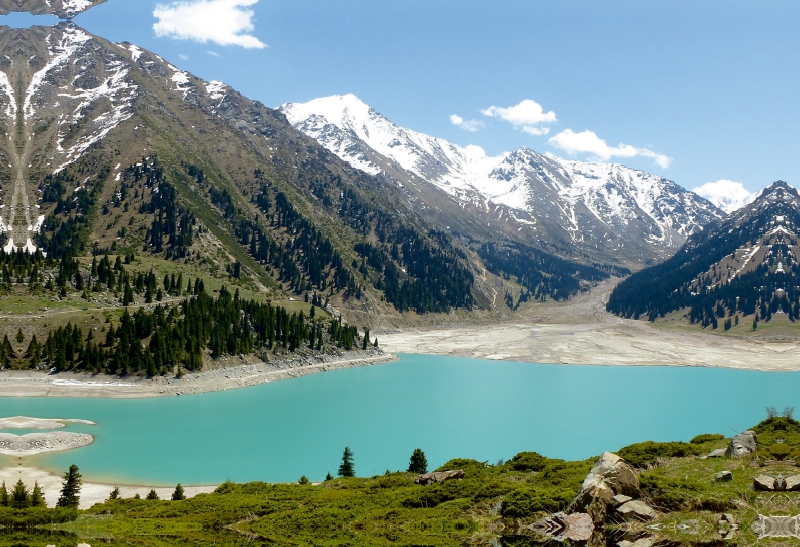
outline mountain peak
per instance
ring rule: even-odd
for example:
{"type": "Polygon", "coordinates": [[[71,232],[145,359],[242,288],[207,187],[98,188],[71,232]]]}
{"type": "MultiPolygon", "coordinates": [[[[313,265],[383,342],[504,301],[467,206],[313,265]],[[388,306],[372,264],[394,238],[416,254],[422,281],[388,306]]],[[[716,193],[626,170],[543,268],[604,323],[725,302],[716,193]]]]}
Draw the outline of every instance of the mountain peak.
{"type": "Polygon", "coordinates": [[[404,185],[412,183],[410,176],[417,177],[443,191],[463,208],[476,208],[485,212],[502,209],[494,218],[504,223],[521,223],[513,229],[533,230],[535,238],[544,245],[556,244],[566,252],[597,252],[602,260],[615,260],[622,253],[642,262],[662,256],[665,250],[679,247],[689,235],[698,231],[707,223],[725,217],[724,213],[709,202],[662,177],[610,163],[594,163],[566,160],[525,147],[492,157],[478,146],[464,147],[396,125],[353,95],[320,98],[303,104],[291,103],[279,107],[294,126],[358,169],[371,174],[388,173],[404,185]]]}
{"type": "MultiPolygon", "coordinates": [[[[800,193],[784,181],[776,181],[762,191],[752,203],[738,210],[724,222],[713,225],[689,240],[679,253],[665,262],[636,274],[618,286],[609,300],[609,311],[629,317],[647,314],[652,319],[686,308],[691,308],[689,315],[690,322],[716,328],[719,319],[757,314],[760,320],[769,321],[773,314],[785,313],[792,322],[800,318],[800,294],[793,279],[800,273],[800,193]]],[[[732,328],[728,318],[724,330],[732,328]]]]}

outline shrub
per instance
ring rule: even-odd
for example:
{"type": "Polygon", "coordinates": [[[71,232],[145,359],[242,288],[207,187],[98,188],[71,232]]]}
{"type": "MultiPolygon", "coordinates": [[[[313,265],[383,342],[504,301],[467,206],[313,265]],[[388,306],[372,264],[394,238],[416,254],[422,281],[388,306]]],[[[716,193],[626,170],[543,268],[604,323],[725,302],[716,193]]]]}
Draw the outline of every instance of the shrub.
{"type": "Polygon", "coordinates": [[[659,458],[670,458],[691,456],[700,454],[701,450],[698,446],[682,442],[668,442],[664,443],[650,441],[634,444],[623,448],[616,453],[631,465],[638,468],[644,468],[655,463],[659,458]]]}
{"type": "Polygon", "coordinates": [[[555,512],[564,508],[571,502],[575,495],[574,491],[562,488],[552,487],[550,488],[534,488],[510,493],[502,503],[500,511],[501,515],[506,518],[526,518],[537,512],[555,512]]]}
{"type": "Polygon", "coordinates": [[[709,442],[724,440],[724,436],[720,434],[701,434],[691,439],[690,444],[703,444],[709,442]]]}
{"type": "Polygon", "coordinates": [[[521,452],[515,456],[505,464],[505,466],[515,471],[526,472],[538,472],[543,470],[550,461],[554,461],[556,460],[551,460],[535,452],[521,452]]]}

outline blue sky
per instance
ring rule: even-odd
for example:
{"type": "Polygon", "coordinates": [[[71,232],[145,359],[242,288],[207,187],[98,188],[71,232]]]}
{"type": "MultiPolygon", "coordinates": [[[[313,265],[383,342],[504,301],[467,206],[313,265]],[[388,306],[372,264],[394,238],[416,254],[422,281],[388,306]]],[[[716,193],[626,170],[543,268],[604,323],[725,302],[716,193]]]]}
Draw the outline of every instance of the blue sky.
{"type": "MultiPolygon", "coordinates": [[[[109,0],[74,19],[83,28],[114,41],[129,41],[151,50],[203,78],[221,80],[269,106],[351,92],[400,125],[462,144],[480,144],[490,155],[523,147],[569,157],[568,151],[580,149],[580,132],[591,131],[608,145],[603,153],[614,154],[621,142],[629,146],[627,155],[610,159],[665,176],[688,188],[723,179],[738,181],[753,192],[780,178],[800,187],[800,63],[800,2],[705,1],[457,0],[187,0],[229,5],[231,10],[252,11],[252,31],[240,31],[266,47],[246,47],[156,35],[154,11],[158,3],[171,8],[170,0],[109,0]],[[507,108],[526,100],[536,102],[551,119],[525,129],[507,108]],[[451,115],[481,122],[475,132],[452,124],[451,115]]],[[[194,19],[178,26],[204,25],[196,5],[194,19]]],[[[3,18],[22,25],[36,18],[16,16],[3,18]]],[[[578,151],[574,157],[588,160],[598,153],[578,151]]],[[[213,36],[216,30],[199,29],[200,36],[213,36]]]]}

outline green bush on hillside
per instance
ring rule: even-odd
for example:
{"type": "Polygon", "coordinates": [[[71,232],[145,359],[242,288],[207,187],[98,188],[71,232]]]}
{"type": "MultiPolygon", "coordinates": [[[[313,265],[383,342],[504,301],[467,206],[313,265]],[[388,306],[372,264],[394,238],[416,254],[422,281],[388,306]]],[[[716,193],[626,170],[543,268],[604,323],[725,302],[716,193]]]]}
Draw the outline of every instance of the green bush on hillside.
{"type": "Polygon", "coordinates": [[[631,465],[638,468],[645,468],[656,463],[656,461],[662,458],[674,458],[698,455],[703,452],[699,445],[682,442],[659,442],[648,441],[641,443],[637,443],[621,449],[616,453],[631,465]]]}
{"type": "Polygon", "coordinates": [[[726,438],[720,434],[701,434],[691,439],[690,444],[703,444],[708,442],[712,442],[724,440],[726,438]]]}

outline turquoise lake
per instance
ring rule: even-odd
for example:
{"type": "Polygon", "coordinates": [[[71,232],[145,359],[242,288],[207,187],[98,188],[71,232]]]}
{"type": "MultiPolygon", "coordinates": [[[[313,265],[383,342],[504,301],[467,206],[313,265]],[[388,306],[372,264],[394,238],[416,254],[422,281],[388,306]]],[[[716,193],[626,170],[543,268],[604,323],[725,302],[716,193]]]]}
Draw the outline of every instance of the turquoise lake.
{"type": "Polygon", "coordinates": [[[536,451],[551,457],[580,460],[642,440],[688,440],[700,433],[734,434],[766,418],[765,407],[800,406],[800,373],[777,373],[701,368],[564,366],[488,361],[406,354],[397,363],[321,373],[239,390],[182,397],[132,400],[43,398],[25,399],[0,398],[0,415],[85,419],[98,422],[97,426],[71,425],[66,429],[96,434],[95,444],[66,453],[32,458],[30,464],[61,471],[76,462],[87,479],[146,484],[212,484],[224,481],[295,481],[303,474],[320,481],[328,471],[335,475],[344,446],[355,451],[356,472],[362,477],[405,468],[412,450],[422,447],[432,469],[452,458],[467,457],[494,463],[523,451],[536,451]]]}

